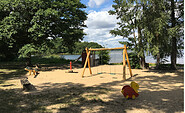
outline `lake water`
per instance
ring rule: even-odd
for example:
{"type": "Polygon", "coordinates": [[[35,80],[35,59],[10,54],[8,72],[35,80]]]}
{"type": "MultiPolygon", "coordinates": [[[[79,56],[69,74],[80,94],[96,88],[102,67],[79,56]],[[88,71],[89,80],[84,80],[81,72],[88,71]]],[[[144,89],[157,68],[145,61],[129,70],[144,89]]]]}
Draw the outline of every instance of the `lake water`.
{"type": "MultiPolygon", "coordinates": [[[[110,58],[109,64],[110,63],[118,63],[122,62],[123,58],[122,57],[123,51],[111,51],[109,52],[110,58]]],[[[60,57],[64,57],[66,59],[75,60],[81,55],[63,55],[60,57]]],[[[146,56],[146,63],[156,63],[156,60],[151,56],[146,56]]],[[[184,56],[180,58],[177,58],[177,64],[184,64],[184,56]]],[[[168,64],[172,62],[170,62],[170,57],[169,57],[165,59],[169,61],[164,63],[168,64]]],[[[97,58],[98,58],[98,55],[94,56],[97,58]]],[[[81,60],[82,59],[78,60],[81,61],[81,60]]],[[[129,54],[129,51],[128,52],[129,54]]]]}

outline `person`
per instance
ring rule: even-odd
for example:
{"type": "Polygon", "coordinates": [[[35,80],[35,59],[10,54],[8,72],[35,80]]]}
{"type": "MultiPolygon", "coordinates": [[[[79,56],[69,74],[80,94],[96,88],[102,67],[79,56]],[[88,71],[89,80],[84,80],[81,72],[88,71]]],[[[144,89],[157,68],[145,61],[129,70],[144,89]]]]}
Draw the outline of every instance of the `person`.
{"type": "Polygon", "coordinates": [[[76,59],[73,63],[73,64],[79,60],[81,57],[82,59],[82,68],[84,66],[86,58],[87,57],[86,50],[84,49],[81,54],[78,58],[79,59],[76,59]]]}
{"type": "Polygon", "coordinates": [[[85,49],[82,51],[81,57],[82,55],[82,68],[84,66],[86,59],[87,55],[85,49]]]}

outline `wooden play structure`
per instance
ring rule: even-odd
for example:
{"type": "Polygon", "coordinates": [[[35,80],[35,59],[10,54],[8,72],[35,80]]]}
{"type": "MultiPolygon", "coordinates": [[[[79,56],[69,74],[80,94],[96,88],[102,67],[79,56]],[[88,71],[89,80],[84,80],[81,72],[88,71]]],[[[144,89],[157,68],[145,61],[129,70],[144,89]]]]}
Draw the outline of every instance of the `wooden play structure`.
{"type": "Polygon", "coordinates": [[[128,55],[127,52],[127,48],[125,44],[124,47],[112,48],[88,48],[90,49],[86,48],[86,53],[87,55],[83,70],[82,75],[82,77],[84,77],[84,73],[87,65],[88,63],[88,67],[91,75],[92,73],[90,62],[90,55],[91,51],[95,51],[110,50],[122,50],[123,48],[123,80],[127,79],[126,78],[126,72],[125,74],[126,70],[126,62],[125,57],[126,55],[127,62],[129,69],[130,75],[132,78],[132,74],[131,67],[129,61],[128,55]]]}

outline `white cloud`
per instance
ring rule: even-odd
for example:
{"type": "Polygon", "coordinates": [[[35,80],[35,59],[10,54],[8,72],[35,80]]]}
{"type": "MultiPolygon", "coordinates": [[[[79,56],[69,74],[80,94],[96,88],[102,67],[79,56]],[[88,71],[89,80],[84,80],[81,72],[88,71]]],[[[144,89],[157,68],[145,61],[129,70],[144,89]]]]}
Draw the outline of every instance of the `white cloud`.
{"type": "Polygon", "coordinates": [[[89,0],[88,5],[88,6],[92,8],[93,7],[98,6],[98,7],[103,4],[106,0],[89,0]]]}
{"type": "Polygon", "coordinates": [[[98,11],[100,12],[93,11],[88,14],[88,18],[85,22],[88,28],[85,28],[84,31],[87,35],[85,36],[84,41],[92,42],[96,42],[102,45],[103,46],[110,47],[108,48],[115,47],[121,47],[124,45],[119,44],[118,40],[119,41],[123,41],[123,38],[119,36],[115,37],[110,34],[109,32],[114,29],[117,25],[118,20],[117,20],[115,15],[109,15],[107,11],[98,11]]]}
{"type": "Polygon", "coordinates": [[[94,29],[100,29],[104,28],[106,29],[110,28],[114,28],[117,22],[116,16],[112,15],[109,15],[107,11],[102,11],[98,12],[94,11],[95,12],[92,12],[88,14],[88,18],[86,22],[85,20],[85,24],[89,27],[87,28],[94,29]]]}

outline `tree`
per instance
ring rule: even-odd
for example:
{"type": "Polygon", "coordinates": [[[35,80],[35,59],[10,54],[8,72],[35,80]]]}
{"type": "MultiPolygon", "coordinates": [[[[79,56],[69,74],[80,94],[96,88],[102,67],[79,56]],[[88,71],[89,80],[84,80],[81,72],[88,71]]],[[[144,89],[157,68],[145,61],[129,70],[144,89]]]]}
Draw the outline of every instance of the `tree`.
{"type": "Polygon", "coordinates": [[[27,65],[31,65],[31,56],[37,53],[38,51],[34,45],[32,44],[27,44],[21,48],[18,53],[20,53],[20,56],[18,57],[22,58],[20,57],[25,58],[27,59],[27,65]]]}
{"type": "Polygon", "coordinates": [[[134,0],[116,0],[114,1],[116,4],[112,6],[115,9],[108,12],[112,15],[117,15],[117,19],[118,19],[121,21],[117,23],[119,26],[120,27],[110,31],[110,33],[116,36],[118,35],[128,39],[129,40],[125,42],[121,42],[119,43],[125,44],[133,51],[137,53],[137,54],[140,59],[140,64],[142,68],[145,68],[145,58],[146,42],[144,37],[142,33],[143,27],[143,10],[142,10],[145,3],[146,2],[134,0]],[[138,36],[135,35],[136,31],[138,32],[138,36]],[[132,35],[134,36],[131,36],[132,35]]]}
{"type": "Polygon", "coordinates": [[[181,56],[182,54],[181,50],[179,50],[183,48],[183,27],[184,17],[183,19],[184,14],[183,7],[184,2],[181,0],[174,1],[174,0],[134,0],[115,0],[116,5],[113,5],[114,11],[109,11],[110,14],[117,15],[117,19],[121,20],[118,24],[119,26],[120,27],[110,31],[111,34],[123,36],[123,38],[127,38],[129,40],[125,42],[121,42],[119,43],[126,44],[130,49],[131,47],[134,52],[136,52],[141,61],[142,68],[144,67],[145,61],[145,54],[148,53],[153,55],[157,60],[157,67],[158,67],[161,61],[161,59],[165,58],[167,56],[171,55],[171,64],[172,69],[176,69],[176,60],[177,56],[181,56]],[[137,30],[138,36],[134,35],[137,30]]]}
{"type": "Polygon", "coordinates": [[[182,40],[183,34],[184,36],[183,32],[184,16],[184,2],[183,0],[179,0],[173,1],[175,0],[169,0],[171,1],[166,1],[170,3],[169,5],[169,9],[171,13],[170,14],[170,21],[171,27],[170,25],[169,33],[171,36],[171,68],[173,69],[177,69],[176,64],[176,60],[178,52],[177,48],[182,48],[182,43],[180,43],[179,45],[178,40],[182,40]]]}
{"type": "Polygon", "coordinates": [[[165,11],[165,4],[163,1],[163,0],[152,0],[147,3],[149,4],[146,4],[143,10],[144,14],[144,18],[145,17],[143,21],[144,21],[143,26],[144,26],[143,35],[144,33],[146,40],[147,38],[147,51],[153,55],[157,60],[156,64],[158,65],[156,67],[158,68],[159,64],[160,66],[161,59],[165,58],[164,57],[169,55],[169,48],[168,50],[170,40],[169,40],[168,36],[169,37],[167,29],[168,29],[168,21],[169,19],[168,12],[165,11]]]}
{"type": "Polygon", "coordinates": [[[146,19],[148,22],[146,20],[145,25],[146,24],[145,34],[147,34],[147,37],[149,39],[148,43],[150,47],[149,46],[149,50],[152,54],[152,55],[157,57],[157,67],[159,66],[160,60],[161,59],[167,56],[170,56],[171,54],[171,67],[172,69],[176,69],[176,58],[182,56],[182,51],[181,51],[183,47],[183,14],[183,1],[179,0],[178,1],[170,0],[164,1],[156,0],[152,0],[148,2],[151,5],[147,5],[147,10],[145,10],[145,11],[149,12],[145,14],[146,19]],[[147,32],[148,33],[150,34],[148,36],[147,32]]]}
{"type": "Polygon", "coordinates": [[[74,53],[77,54],[81,54],[81,53],[86,47],[91,48],[101,48],[103,47],[99,44],[95,42],[76,42],[75,45],[74,53]]]}
{"type": "Polygon", "coordinates": [[[5,46],[8,51],[4,51],[0,53],[2,55],[6,56],[6,52],[8,52],[17,56],[18,51],[27,44],[32,44],[39,48],[43,43],[48,44],[49,41],[59,37],[63,39],[63,45],[69,48],[74,46],[75,42],[83,39],[83,27],[85,27],[84,22],[86,19],[86,13],[82,9],[87,7],[78,0],[0,0],[0,15],[1,13],[0,22],[0,41],[2,41],[1,46],[5,46]]]}

